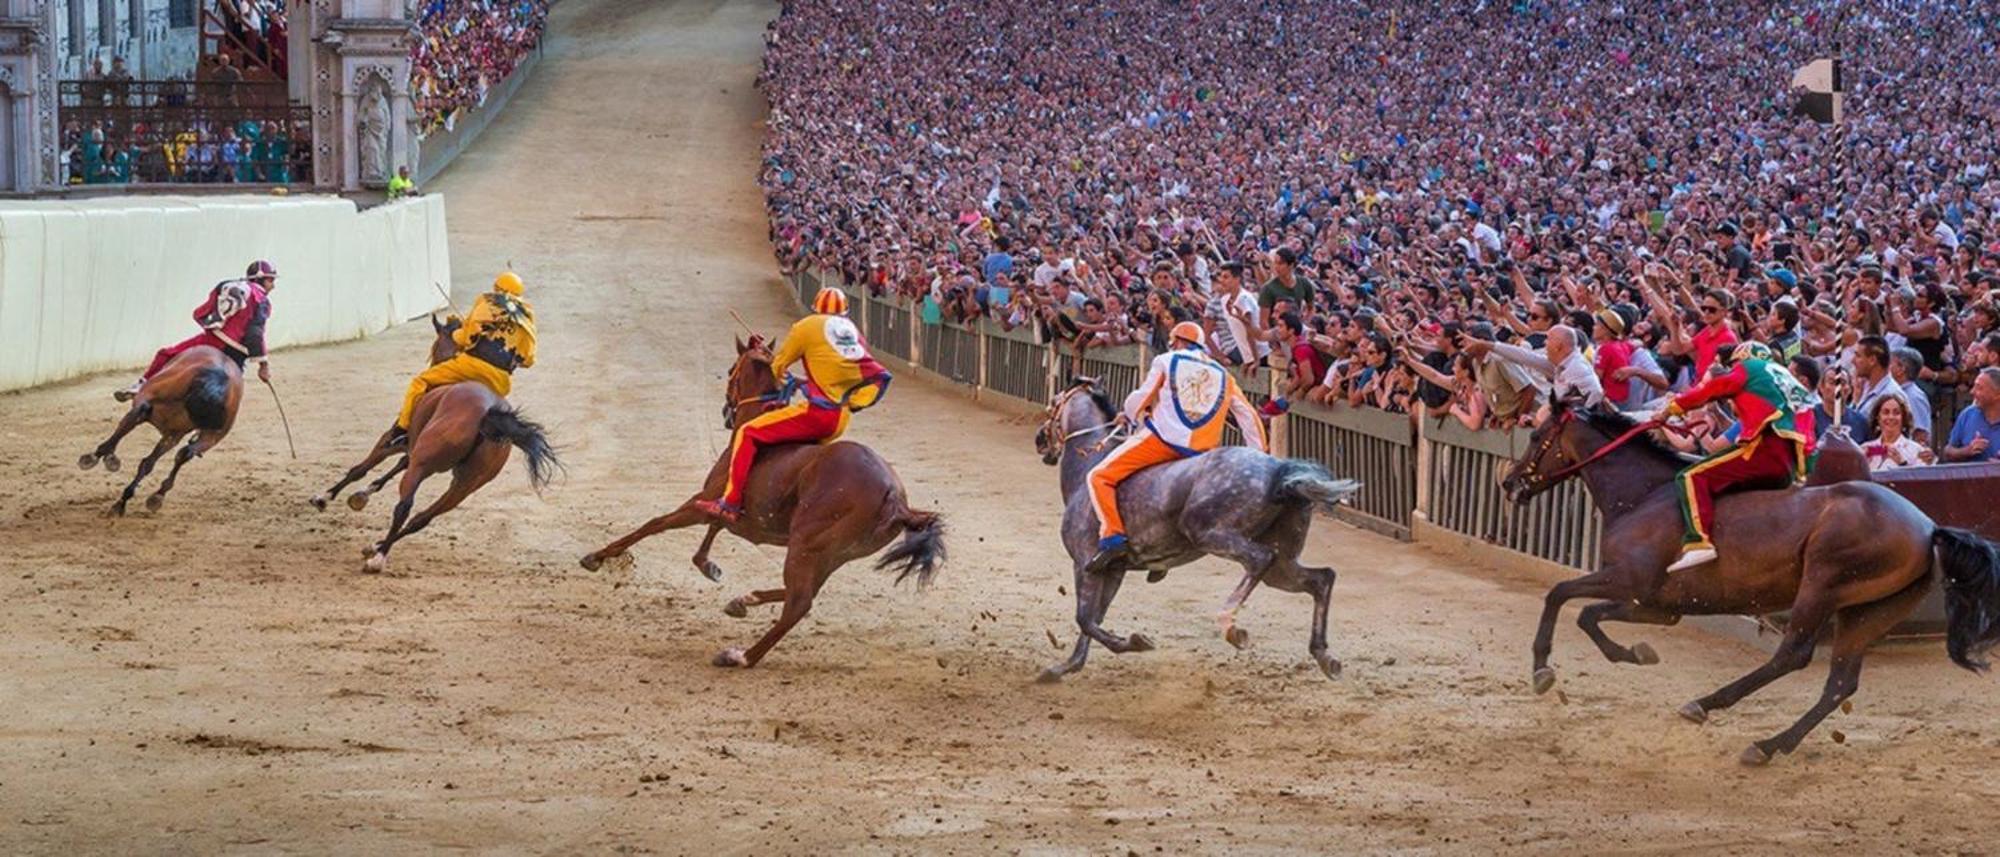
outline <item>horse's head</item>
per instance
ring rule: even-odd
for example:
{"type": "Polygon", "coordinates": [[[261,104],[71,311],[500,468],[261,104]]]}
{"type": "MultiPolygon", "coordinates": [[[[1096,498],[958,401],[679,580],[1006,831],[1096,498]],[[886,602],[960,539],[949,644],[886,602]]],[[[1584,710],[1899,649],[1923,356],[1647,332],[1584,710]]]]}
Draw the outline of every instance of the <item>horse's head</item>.
{"type": "Polygon", "coordinates": [[[459,350],[454,337],[455,332],[462,326],[462,322],[457,315],[450,315],[441,321],[434,312],[431,316],[435,337],[429,357],[431,365],[436,365],[454,357],[459,350]]]}
{"type": "Polygon", "coordinates": [[[1045,412],[1043,420],[1035,435],[1035,447],[1045,464],[1053,466],[1060,461],[1066,441],[1075,436],[1077,432],[1110,425],[1117,413],[1109,398],[1097,385],[1096,379],[1078,375],[1070,386],[1057,395],[1045,412]]]}
{"type": "Polygon", "coordinates": [[[771,367],[773,357],[766,342],[759,336],[753,335],[747,343],[739,339],[735,342],[738,356],[728,378],[723,414],[724,427],[731,430],[776,405],[775,396],[779,388],[771,367]]]}
{"type": "Polygon", "coordinates": [[[1588,424],[1581,404],[1559,400],[1552,405],[1548,414],[1531,434],[1528,452],[1515,462],[1501,482],[1502,489],[1510,501],[1524,503],[1558,484],[1572,474],[1583,455],[1574,436],[1580,428],[1587,430],[1588,424]]]}

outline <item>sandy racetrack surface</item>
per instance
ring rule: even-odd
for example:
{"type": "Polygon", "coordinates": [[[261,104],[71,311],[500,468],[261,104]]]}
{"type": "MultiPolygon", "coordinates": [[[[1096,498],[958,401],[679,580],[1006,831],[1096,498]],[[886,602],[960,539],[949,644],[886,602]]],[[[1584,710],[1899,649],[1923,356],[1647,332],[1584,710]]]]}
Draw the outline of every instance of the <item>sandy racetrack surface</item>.
{"type": "MultiPolygon", "coordinates": [[[[1155,635],[1161,650],[1118,657],[1098,651],[1086,671],[1055,687],[1030,683],[1074,636],[1054,476],[1031,452],[1028,426],[936,387],[907,382],[851,431],[896,465],[915,503],[949,515],[953,558],[932,590],[917,593],[857,563],[833,578],[811,617],[754,672],[708,667],[716,649],[753,642],[775,611],[729,620],[720,606],[745,588],[775,586],[780,552],[723,541],[721,587],[687,566],[698,532],[671,532],[639,546],[632,570],[579,571],[576,558],[687,495],[725,441],[717,415],[733,307],[770,332],[790,318],[766,248],[755,178],[762,103],[752,87],[769,3],[567,0],[557,8],[547,58],[504,116],[434,189],[448,195],[459,303],[511,258],[542,313],[542,362],[516,379],[514,401],[561,445],[568,476],[537,498],[518,464],[438,525],[398,546],[390,575],[360,575],[360,548],[380,535],[389,503],[317,513],[305,506],[386,424],[430,337],[422,322],[359,343],[283,352],[275,361],[300,446],[292,463],[267,395],[251,388],[236,435],[189,469],[162,511],[102,519],[123,478],[73,465],[114,423],[110,375],[0,398],[0,849],[9,853],[477,850],[696,853],[915,852],[1625,851],[1858,849],[1953,853],[1994,848],[1995,688],[1921,647],[1875,655],[1854,704],[1768,770],[1739,769],[1736,753],[1790,723],[1819,691],[1825,660],[1696,728],[1672,709],[1752,668],[1762,653],[1694,630],[1613,626],[1621,641],[1651,640],[1666,662],[1649,668],[1606,665],[1566,616],[1556,642],[1561,694],[1531,697],[1524,681],[1542,582],[1482,570],[1327,521],[1307,553],[1340,569],[1331,639],[1346,676],[1328,683],[1305,657],[1306,598],[1260,591],[1244,616],[1256,643],[1239,653],[1217,639],[1210,616],[1237,572],[1212,560],[1124,590],[1108,625],[1155,635]]],[[[123,449],[128,476],[151,433],[141,428],[123,449]]]]}

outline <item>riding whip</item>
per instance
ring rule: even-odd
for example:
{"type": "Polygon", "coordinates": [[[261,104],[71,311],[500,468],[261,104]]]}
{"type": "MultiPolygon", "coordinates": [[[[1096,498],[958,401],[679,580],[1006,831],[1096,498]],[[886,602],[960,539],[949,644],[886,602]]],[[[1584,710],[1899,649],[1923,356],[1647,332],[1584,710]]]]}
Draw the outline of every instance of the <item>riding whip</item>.
{"type": "Polygon", "coordinates": [[[728,310],[731,316],[744,330],[748,334],[754,339],[759,337],[754,330],[741,317],[733,308],[728,310]]]}
{"type": "Polygon", "coordinates": [[[272,394],[283,426],[292,460],[297,460],[297,455],[289,425],[288,419],[285,414],[281,401],[273,383],[266,379],[264,382],[272,394]]]}
{"type": "Polygon", "coordinates": [[[456,306],[449,293],[440,283],[434,281],[433,286],[445,300],[452,313],[462,319],[467,318],[456,306]]]}

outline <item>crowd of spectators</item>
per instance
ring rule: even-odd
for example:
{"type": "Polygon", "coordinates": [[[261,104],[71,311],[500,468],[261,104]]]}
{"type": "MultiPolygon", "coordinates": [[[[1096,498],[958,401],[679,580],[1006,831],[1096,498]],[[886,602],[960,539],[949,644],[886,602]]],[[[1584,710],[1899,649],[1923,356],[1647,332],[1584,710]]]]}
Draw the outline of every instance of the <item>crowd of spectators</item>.
{"type": "Polygon", "coordinates": [[[454,125],[458,111],[483,104],[489,89],[507,79],[518,63],[539,46],[547,20],[549,0],[427,0],[418,16],[419,38],[411,53],[411,89],[420,136],[454,125]]]}
{"type": "Polygon", "coordinates": [[[310,146],[297,142],[311,139],[304,120],[248,119],[237,121],[198,121],[175,130],[139,123],[123,126],[117,120],[69,121],[63,127],[61,161],[67,185],[150,183],[228,184],[233,183],[287,183],[311,181],[310,146]]]}
{"type": "Polygon", "coordinates": [[[1086,347],[1141,342],[1160,347],[1172,322],[1199,319],[1218,359],[1279,369],[1282,396],[1409,411],[1419,402],[1470,427],[1525,425],[1571,371],[1583,371],[1613,406],[1638,411],[1704,378],[1737,341],[1768,342],[1821,399],[1820,427],[1843,424],[1881,465],[1992,458],[2000,449],[2000,176],[1992,172],[2000,112],[2000,10],[1974,0],[1812,0],[1776,5],[1748,0],[1387,0],[1375,3],[1289,3],[1276,0],[1122,0],[1057,6],[945,0],[790,0],[770,29],[761,86],[771,107],[761,180],[781,266],[812,266],[921,304],[927,316],[1021,326],[1086,347]],[[1828,50],[1837,23],[1845,50],[1845,124],[1825,127],[1793,111],[1792,71],[1828,50]]]}

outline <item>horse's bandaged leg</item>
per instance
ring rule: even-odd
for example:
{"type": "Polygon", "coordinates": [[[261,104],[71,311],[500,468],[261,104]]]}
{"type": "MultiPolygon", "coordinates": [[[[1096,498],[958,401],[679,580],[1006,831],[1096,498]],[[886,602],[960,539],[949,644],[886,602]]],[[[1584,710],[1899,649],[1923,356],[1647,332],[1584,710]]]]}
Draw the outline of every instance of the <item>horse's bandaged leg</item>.
{"type": "Polygon", "coordinates": [[[1181,455],[1149,432],[1142,432],[1127,440],[1109,454],[1089,472],[1088,479],[1091,500],[1100,522],[1100,539],[1124,534],[1125,528],[1116,504],[1116,488],[1122,481],[1146,467],[1179,459],[1181,455]]]}

